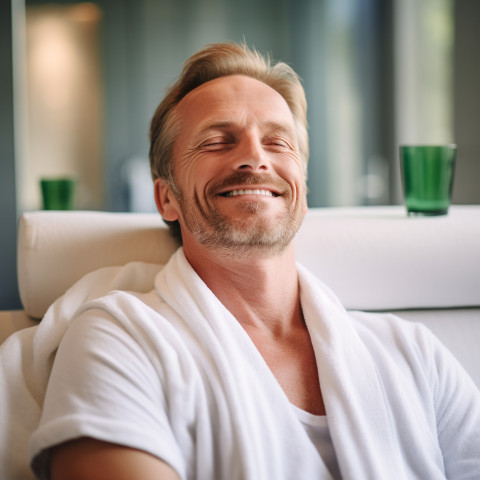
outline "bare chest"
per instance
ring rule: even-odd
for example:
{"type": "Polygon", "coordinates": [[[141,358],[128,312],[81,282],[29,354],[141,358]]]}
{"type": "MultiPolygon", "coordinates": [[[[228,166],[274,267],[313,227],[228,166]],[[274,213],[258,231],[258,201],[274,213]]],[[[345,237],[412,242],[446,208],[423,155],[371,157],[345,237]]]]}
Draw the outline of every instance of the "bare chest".
{"type": "Polygon", "coordinates": [[[299,332],[284,339],[268,339],[247,330],[250,336],[263,358],[292,404],[315,415],[325,415],[325,411],[314,351],[306,328],[304,332],[299,332]]]}

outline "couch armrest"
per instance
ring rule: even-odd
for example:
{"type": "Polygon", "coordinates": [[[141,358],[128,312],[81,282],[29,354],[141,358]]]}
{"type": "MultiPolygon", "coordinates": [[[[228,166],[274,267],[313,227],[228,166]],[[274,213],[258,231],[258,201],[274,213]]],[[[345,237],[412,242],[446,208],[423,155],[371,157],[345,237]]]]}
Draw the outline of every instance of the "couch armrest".
{"type": "Polygon", "coordinates": [[[30,327],[38,324],[39,323],[27,315],[25,311],[21,310],[16,310],[14,311],[0,311],[0,344],[2,343],[13,333],[24,328],[30,327]]]}

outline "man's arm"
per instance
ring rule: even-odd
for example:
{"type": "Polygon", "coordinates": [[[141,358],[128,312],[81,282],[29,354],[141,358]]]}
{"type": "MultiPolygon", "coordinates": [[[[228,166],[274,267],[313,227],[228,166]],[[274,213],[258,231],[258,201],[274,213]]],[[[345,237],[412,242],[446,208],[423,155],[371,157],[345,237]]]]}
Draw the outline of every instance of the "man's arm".
{"type": "Polygon", "coordinates": [[[179,476],[173,468],[159,458],[142,451],[110,443],[100,441],[89,438],[82,438],[59,445],[52,450],[51,465],[51,480],[125,480],[129,479],[144,480],[179,480],[179,476]]]}

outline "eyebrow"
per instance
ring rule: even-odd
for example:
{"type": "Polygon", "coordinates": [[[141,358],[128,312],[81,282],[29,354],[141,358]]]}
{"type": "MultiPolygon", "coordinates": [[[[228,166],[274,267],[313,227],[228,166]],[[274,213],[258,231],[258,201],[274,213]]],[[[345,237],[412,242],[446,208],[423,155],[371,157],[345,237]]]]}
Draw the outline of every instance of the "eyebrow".
{"type": "Polygon", "coordinates": [[[294,135],[295,137],[296,131],[294,127],[295,126],[289,126],[272,121],[273,122],[267,122],[266,125],[268,129],[276,132],[282,132],[290,135],[294,135]]]}
{"type": "Polygon", "coordinates": [[[215,122],[210,124],[206,124],[204,127],[199,130],[198,134],[202,134],[211,130],[224,130],[230,128],[234,126],[234,123],[229,121],[218,121],[220,122],[215,122]]]}

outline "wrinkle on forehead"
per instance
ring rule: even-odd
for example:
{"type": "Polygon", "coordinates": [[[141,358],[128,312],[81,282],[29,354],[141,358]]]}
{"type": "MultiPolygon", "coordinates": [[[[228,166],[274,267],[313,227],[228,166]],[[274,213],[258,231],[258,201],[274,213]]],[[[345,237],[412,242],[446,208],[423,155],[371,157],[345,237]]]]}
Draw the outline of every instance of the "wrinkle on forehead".
{"type": "MultiPolygon", "coordinates": [[[[177,113],[185,120],[198,122],[195,129],[197,132],[216,124],[221,128],[225,128],[229,122],[243,123],[247,124],[249,120],[256,118],[255,112],[262,113],[261,105],[265,103],[265,111],[274,111],[276,115],[282,115],[283,121],[278,123],[278,127],[295,132],[295,125],[293,115],[286,101],[277,91],[260,81],[250,77],[238,75],[217,78],[201,85],[187,94],[177,105],[177,113]],[[209,116],[210,111],[215,112],[214,116],[209,116]]],[[[267,119],[265,123],[271,124],[275,123],[273,119],[267,119]]]]}

